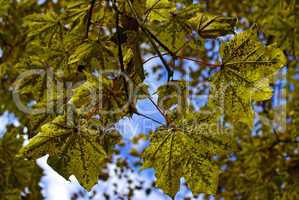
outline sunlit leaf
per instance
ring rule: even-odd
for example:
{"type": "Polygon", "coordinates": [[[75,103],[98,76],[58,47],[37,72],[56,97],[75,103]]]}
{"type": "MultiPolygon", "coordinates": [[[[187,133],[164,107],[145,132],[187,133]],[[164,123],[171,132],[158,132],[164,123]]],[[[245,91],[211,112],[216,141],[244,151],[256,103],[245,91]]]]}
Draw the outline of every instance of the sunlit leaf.
{"type": "Polygon", "coordinates": [[[188,22],[191,26],[193,28],[198,32],[201,37],[206,38],[215,38],[219,36],[222,36],[226,34],[232,33],[234,32],[234,28],[236,24],[237,20],[237,18],[231,17],[220,16],[203,13],[198,12],[195,16],[189,19],[188,22]]]}
{"type": "Polygon", "coordinates": [[[105,133],[100,130],[95,130],[88,128],[84,122],[80,122],[76,123],[65,116],[58,116],[53,121],[46,124],[41,127],[41,131],[28,142],[30,143],[21,149],[20,154],[32,158],[37,158],[46,154],[50,154],[49,163],[55,169],[67,178],[72,174],[76,176],[81,184],[89,190],[97,181],[98,177],[101,172],[101,167],[104,167],[107,161],[110,151],[106,152],[103,145],[114,145],[118,140],[110,141],[111,143],[104,144],[103,139],[105,133]]]}
{"type": "Polygon", "coordinates": [[[221,45],[220,54],[222,58],[222,65],[220,71],[213,75],[212,80],[210,101],[211,106],[217,106],[222,110],[226,117],[232,121],[232,122],[241,121],[252,127],[253,123],[254,115],[251,104],[255,101],[263,101],[271,98],[272,94],[272,90],[269,84],[273,74],[283,67],[286,63],[286,58],[281,50],[273,46],[265,46],[261,43],[258,40],[255,29],[250,29],[237,35],[231,40],[221,45]]]}
{"type": "Polygon", "coordinates": [[[212,156],[225,151],[228,147],[228,135],[219,128],[212,113],[208,114],[188,113],[182,118],[178,118],[171,122],[171,127],[167,128],[163,127],[150,134],[150,145],[141,156],[144,160],[143,168],[154,168],[156,172],[157,182],[156,181],[157,186],[170,196],[174,197],[180,186],[180,178],[183,177],[186,179],[188,185],[195,194],[202,192],[208,193],[210,194],[216,192],[218,177],[218,169],[213,163],[211,159],[212,156]]]}

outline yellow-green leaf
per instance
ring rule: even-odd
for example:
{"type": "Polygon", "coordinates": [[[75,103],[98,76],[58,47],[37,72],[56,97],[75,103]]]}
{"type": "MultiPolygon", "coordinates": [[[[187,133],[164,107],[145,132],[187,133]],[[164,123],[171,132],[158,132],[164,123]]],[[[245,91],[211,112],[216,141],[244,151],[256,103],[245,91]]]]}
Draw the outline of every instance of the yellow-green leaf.
{"type": "Polygon", "coordinates": [[[220,53],[222,58],[222,65],[220,71],[213,75],[212,79],[211,92],[209,104],[212,106],[216,106],[221,109],[226,118],[233,122],[241,121],[247,124],[251,127],[253,125],[254,113],[251,104],[255,101],[260,101],[270,99],[272,95],[272,90],[269,84],[270,80],[275,72],[276,72],[286,64],[286,59],[282,51],[272,45],[270,46],[265,46],[257,39],[256,29],[251,29],[236,35],[232,40],[231,40],[221,45],[220,53]]]}
{"type": "MultiPolygon", "coordinates": [[[[75,175],[81,184],[88,190],[98,181],[98,177],[101,173],[102,167],[105,166],[108,157],[112,150],[103,145],[113,146],[118,140],[108,140],[106,137],[110,135],[102,132],[102,131],[89,128],[84,121],[76,123],[65,116],[57,116],[53,121],[46,124],[41,127],[41,131],[28,142],[30,143],[20,150],[20,154],[24,155],[30,158],[37,158],[46,154],[50,154],[49,161],[50,165],[61,174],[67,178],[71,175],[75,175]]],[[[115,134],[112,134],[114,139],[115,134]]]]}
{"type": "Polygon", "coordinates": [[[143,168],[155,168],[157,180],[156,182],[157,186],[170,196],[174,197],[180,186],[180,178],[183,177],[187,180],[187,184],[194,193],[198,193],[202,192],[210,194],[215,193],[217,187],[218,173],[218,168],[213,163],[211,159],[212,156],[224,152],[228,146],[229,142],[227,133],[223,132],[217,125],[217,123],[213,113],[209,114],[195,113],[187,113],[184,117],[180,116],[173,121],[170,127],[162,127],[155,132],[150,134],[150,146],[143,152],[142,157],[144,160],[143,168]]]}
{"type": "Polygon", "coordinates": [[[29,27],[29,32],[28,36],[31,37],[35,36],[40,35],[44,36],[47,40],[51,40],[55,37],[60,37],[63,30],[63,26],[62,23],[56,13],[52,12],[48,12],[44,14],[34,14],[30,15],[25,18],[25,22],[24,24],[29,27]]]}
{"type": "Polygon", "coordinates": [[[149,21],[163,21],[167,20],[170,16],[170,13],[175,11],[176,10],[175,3],[168,0],[147,0],[146,2],[146,6],[148,14],[148,17],[149,21]]]}
{"type": "Polygon", "coordinates": [[[199,33],[200,36],[204,38],[215,38],[229,33],[233,33],[237,20],[237,18],[233,17],[229,17],[213,15],[212,14],[202,13],[198,12],[196,15],[188,20],[188,24],[199,33]]]}

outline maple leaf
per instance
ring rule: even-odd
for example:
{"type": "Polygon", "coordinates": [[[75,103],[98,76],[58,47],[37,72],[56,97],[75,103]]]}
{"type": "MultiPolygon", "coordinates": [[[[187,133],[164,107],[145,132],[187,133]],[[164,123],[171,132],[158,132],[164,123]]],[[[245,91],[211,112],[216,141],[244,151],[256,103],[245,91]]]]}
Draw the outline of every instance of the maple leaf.
{"type": "Polygon", "coordinates": [[[273,45],[269,46],[265,46],[260,42],[259,42],[256,34],[256,30],[253,28],[236,35],[233,39],[221,45],[220,54],[222,58],[222,66],[219,72],[218,72],[212,76],[211,87],[211,91],[209,103],[210,106],[216,106],[221,109],[227,119],[233,122],[241,121],[247,124],[251,127],[253,125],[254,113],[251,105],[253,101],[261,101],[269,99],[272,97],[272,89],[269,85],[270,79],[273,75],[276,72],[286,64],[286,59],[282,51],[273,45]]]}
{"type": "Polygon", "coordinates": [[[82,185],[89,190],[96,183],[101,172],[101,166],[103,167],[108,160],[111,148],[119,139],[118,134],[114,132],[109,134],[86,127],[86,122],[80,122],[80,125],[68,120],[66,115],[56,117],[52,122],[47,123],[41,127],[41,131],[29,141],[29,143],[20,150],[20,155],[24,155],[30,158],[37,158],[46,154],[50,154],[49,161],[50,165],[61,174],[67,178],[71,175],[74,174],[82,185]],[[108,136],[112,136],[115,140],[110,140],[108,136]],[[105,147],[104,144],[110,146],[109,148],[105,147]],[[105,142],[110,142],[109,144],[105,142]]]}
{"type": "Polygon", "coordinates": [[[228,134],[224,133],[217,125],[214,114],[188,113],[183,118],[179,117],[172,122],[173,125],[169,128],[162,127],[155,132],[150,134],[150,146],[143,152],[142,157],[144,160],[143,168],[153,168],[156,170],[157,186],[164,190],[164,192],[173,197],[174,197],[180,186],[180,178],[183,177],[187,180],[187,184],[194,193],[204,192],[210,194],[215,193],[217,186],[218,168],[213,163],[211,159],[212,156],[224,152],[229,146],[228,134]]]}
{"type": "Polygon", "coordinates": [[[147,0],[146,3],[148,18],[151,21],[160,21],[160,22],[168,19],[170,15],[170,13],[175,11],[176,10],[175,3],[167,0],[147,0]]]}
{"type": "Polygon", "coordinates": [[[238,18],[232,17],[219,16],[215,15],[209,14],[198,12],[197,11],[196,15],[188,20],[188,24],[199,33],[200,36],[204,38],[214,38],[230,33],[234,33],[234,28],[236,24],[238,18]]]}
{"type": "Polygon", "coordinates": [[[80,115],[91,116],[98,114],[101,118],[102,125],[108,126],[112,124],[117,122],[118,120],[129,112],[128,107],[126,100],[126,95],[123,84],[123,80],[120,78],[116,78],[112,80],[109,79],[105,76],[101,76],[97,77],[89,73],[85,73],[87,80],[82,84],[73,90],[73,94],[71,100],[70,98],[70,103],[74,105],[77,111],[80,115]]]}
{"type": "Polygon", "coordinates": [[[34,37],[40,35],[41,35],[46,38],[45,39],[50,41],[54,38],[56,37],[60,37],[64,30],[63,24],[60,19],[55,12],[48,12],[44,14],[33,14],[26,17],[25,19],[24,26],[28,26],[30,33],[29,31],[28,37],[34,37]]]}

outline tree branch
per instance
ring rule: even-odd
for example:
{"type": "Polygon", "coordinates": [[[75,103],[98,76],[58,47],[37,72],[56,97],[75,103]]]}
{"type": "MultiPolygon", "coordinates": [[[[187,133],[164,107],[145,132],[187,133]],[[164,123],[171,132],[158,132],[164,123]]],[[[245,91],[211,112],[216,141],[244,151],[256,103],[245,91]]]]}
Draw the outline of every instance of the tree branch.
{"type": "MultiPolygon", "coordinates": [[[[133,6],[130,1],[131,0],[127,0],[128,3],[130,8],[134,15],[139,26],[149,40],[154,49],[158,55],[160,59],[165,67],[168,73],[168,82],[173,75],[173,71],[169,66],[163,57],[156,44],[154,40],[150,34],[151,34],[141,23],[139,18],[133,6]]],[[[166,49],[169,49],[166,46],[161,43],[164,46],[162,47],[166,47],[166,49]]],[[[171,50],[169,53],[173,54],[172,53],[171,50]]],[[[169,50],[165,50],[167,51],[169,50]]]]}
{"type": "Polygon", "coordinates": [[[152,39],[156,42],[167,52],[173,57],[176,58],[176,57],[175,53],[171,51],[168,47],[161,42],[150,30],[143,26],[142,26],[145,31],[149,34],[152,39]]]}
{"type": "Polygon", "coordinates": [[[91,23],[92,16],[93,10],[96,0],[91,0],[90,6],[87,18],[87,24],[86,29],[85,38],[88,38],[89,32],[90,27],[91,23]]]}
{"type": "Polygon", "coordinates": [[[137,112],[133,112],[136,114],[150,120],[159,124],[163,126],[164,126],[166,125],[162,123],[157,120],[154,119],[150,117],[136,111],[137,112]]]}
{"type": "MultiPolygon", "coordinates": [[[[181,56],[177,56],[176,53],[173,52],[156,37],[150,30],[143,26],[143,25],[140,21],[138,16],[133,6],[130,1],[131,0],[127,0],[128,3],[130,8],[133,13],[134,14],[139,26],[144,33],[146,35],[157,54],[158,54],[157,57],[159,57],[166,69],[168,74],[168,81],[170,81],[170,80],[173,75],[173,71],[169,65],[167,63],[163,57],[163,56],[169,54],[171,57],[172,55],[173,60],[176,60],[176,58],[180,58],[182,59],[189,60],[200,63],[207,66],[212,67],[219,67],[222,65],[216,64],[206,63],[205,61],[201,61],[190,58],[183,57],[181,56]],[[159,50],[158,45],[157,47],[156,43],[164,49],[167,53],[168,54],[162,54],[159,50]]],[[[143,64],[147,62],[153,58],[149,59],[145,62],[143,64]]]]}
{"type": "MultiPolygon", "coordinates": [[[[112,2],[113,6],[116,16],[116,32],[117,36],[118,54],[118,58],[122,73],[125,73],[125,68],[123,58],[122,47],[121,38],[121,34],[119,24],[119,14],[120,14],[116,4],[116,0],[113,0],[112,2]]],[[[125,78],[126,77],[123,77],[124,85],[127,99],[129,99],[129,94],[128,89],[127,82],[125,78]]]]}

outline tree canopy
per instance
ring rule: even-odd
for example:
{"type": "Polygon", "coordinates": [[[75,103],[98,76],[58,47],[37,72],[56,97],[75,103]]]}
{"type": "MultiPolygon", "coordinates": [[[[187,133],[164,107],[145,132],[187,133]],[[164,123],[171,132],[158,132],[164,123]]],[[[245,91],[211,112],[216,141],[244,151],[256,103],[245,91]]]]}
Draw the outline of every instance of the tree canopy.
{"type": "MultiPolygon", "coordinates": [[[[42,1],[30,0],[0,0],[0,114],[7,112],[14,114],[21,124],[17,127],[9,126],[0,139],[0,199],[43,199],[38,184],[42,173],[35,163],[36,159],[49,154],[48,164],[66,179],[73,174],[88,192],[100,180],[99,184],[107,179],[106,167],[120,151],[115,147],[124,145],[124,140],[116,125],[122,119],[138,116],[145,120],[150,120],[159,125],[157,129],[145,134],[141,133],[131,140],[136,143],[142,138],[150,142],[141,154],[132,149],[131,154],[140,160],[135,167],[142,170],[151,168],[155,170],[156,181],[153,187],[161,189],[166,195],[174,198],[180,187],[182,177],[194,196],[203,194],[207,199],[212,196],[218,199],[275,199],[292,200],[299,199],[299,93],[299,2],[295,0],[253,0],[249,1],[223,0],[204,1],[182,0],[49,0],[42,1]],[[164,120],[157,120],[139,109],[137,103],[145,100],[149,101],[164,120]],[[151,90],[147,80],[161,82],[156,91],[151,90]]],[[[116,161],[119,168],[130,168],[126,159],[116,161]]],[[[135,195],[133,191],[125,195],[116,193],[115,196],[130,199],[135,195]]]]}

